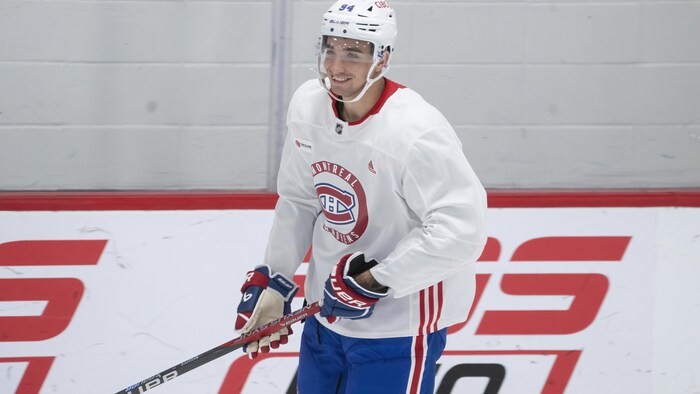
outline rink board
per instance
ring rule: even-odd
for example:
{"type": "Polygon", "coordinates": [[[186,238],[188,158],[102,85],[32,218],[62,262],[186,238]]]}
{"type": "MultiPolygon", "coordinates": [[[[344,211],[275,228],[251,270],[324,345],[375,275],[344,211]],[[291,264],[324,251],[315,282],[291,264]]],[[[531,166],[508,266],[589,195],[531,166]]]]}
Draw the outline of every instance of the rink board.
{"type": "MultiPolygon", "coordinates": [[[[65,393],[114,392],[237,336],[232,330],[241,281],[247,269],[261,262],[272,217],[270,206],[235,209],[126,209],[122,206],[112,211],[106,203],[102,209],[0,211],[0,393],[65,393]]],[[[676,351],[673,363],[685,363],[688,373],[697,378],[697,366],[681,349],[698,345],[693,335],[700,319],[695,301],[679,306],[672,294],[686,292],[693,298],[699,253],[700,209],[695,207],[610,206],[613,207],[501,207],[488,209],[489,242],[477,266],[477,294],[468,322],[451,327],[447,348],[439,363],[436,386],[439,392],[558,393],[623,392],[646,393],[661,392],[656,378],[676,365],[669,365],[667,352],[676,351]],[[670,314],[681,315],[682,326],[667,322],[670,314]]],[[[276,352],[252,361],[235,352],[167,383],[152,393],[286,393],[294,381],[300,325],[288,345],[276,352]]],[[[306,263],[302,263],[296,280],[303,280],[306,263]]]]}

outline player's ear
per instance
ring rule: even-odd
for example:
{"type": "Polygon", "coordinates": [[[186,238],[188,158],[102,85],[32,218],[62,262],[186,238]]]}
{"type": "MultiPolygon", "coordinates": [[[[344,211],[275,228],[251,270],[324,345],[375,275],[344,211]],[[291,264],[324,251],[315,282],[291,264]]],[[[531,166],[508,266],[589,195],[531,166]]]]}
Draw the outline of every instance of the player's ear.
{"type": "Polygon", "coordinates": [[[386,67],[389,61],[389,57],[391,56],[391,52],[387,49],[384,53],[384,57],[382,59],[377,65],[374,70],[374,72],[378,73],[382,71],[382,69],[386,67]]]}

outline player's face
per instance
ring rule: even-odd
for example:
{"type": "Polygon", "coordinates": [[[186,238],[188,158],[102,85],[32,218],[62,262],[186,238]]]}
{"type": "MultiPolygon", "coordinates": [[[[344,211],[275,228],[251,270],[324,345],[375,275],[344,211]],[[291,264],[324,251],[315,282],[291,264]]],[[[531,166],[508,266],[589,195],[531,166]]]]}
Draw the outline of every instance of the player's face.
{"type": "Polygon", "coordinates": [[[367,80],[367,75],[373,63],[373,44],[365,41],[360,41],[353,39],[342,38],[329,36],[325,41],[322,49],[321,60],[324,67],[330,80],[331,90],[335,96],[340,96],[346,100],[351,100],[362,90],[367,80]]]}

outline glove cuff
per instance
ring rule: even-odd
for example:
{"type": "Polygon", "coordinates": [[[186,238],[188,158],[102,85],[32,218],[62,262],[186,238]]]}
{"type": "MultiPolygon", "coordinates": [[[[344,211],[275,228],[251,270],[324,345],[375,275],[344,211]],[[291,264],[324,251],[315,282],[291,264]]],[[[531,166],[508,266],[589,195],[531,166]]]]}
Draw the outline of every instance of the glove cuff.
{"type": "Polygon", "coordinates": [[[264,270],[258,271],[258,267],[255,271],[250,271],[246,274],[246,278],[240,290],[243,294],[250,286],[256,286],[265,289],[267,289],[270,278],[268,274],[269,268],[266,267],[268,272],[264,272],[264,270]]]}
{"type": "Polygon", "coordinates": [[[268,283],[268,289],[276,292],[283,298],[285,302],[289,302],[293,299],[299,288],[299,287],[294,281],[289,279],[280,273],[273,274],[268,283]]]}
{"type": "Polygon", "coordinates": [[[388,294],[388,289],[382,292],[378,292],[369,290],[365,288],[355,281],[355,279],[351,277],[345,277],[345,282],[346,280],[348,286],[357,293],[363,296],[372,298],[377,299],[385,298],[388,294]]]}
{"type": "Polygon", "coordinates": [[[258,265],[254,270],[247,273],[245,281],[241,288],[241,292],[245,293],[247,289],[254,286],[265,290],[269,290],[275,292],[286,302],[291,301],[299,288],[294,281],[289,279],[281,273],[275,273],[271,275],[271,270],[269,266],[265,265],[258,265]]]}

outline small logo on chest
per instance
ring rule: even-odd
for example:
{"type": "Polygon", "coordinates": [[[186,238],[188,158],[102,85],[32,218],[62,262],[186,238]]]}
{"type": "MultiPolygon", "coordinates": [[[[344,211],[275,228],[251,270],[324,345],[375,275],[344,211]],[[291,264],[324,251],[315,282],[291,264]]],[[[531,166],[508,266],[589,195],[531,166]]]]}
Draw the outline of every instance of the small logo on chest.
{"type": "Polygon", "coordinates": [[[309,141],[297,138],[295,140],[295,144],[297,148],[303,151],[311,152],[313,149],[312,143],[309,141]]]}

